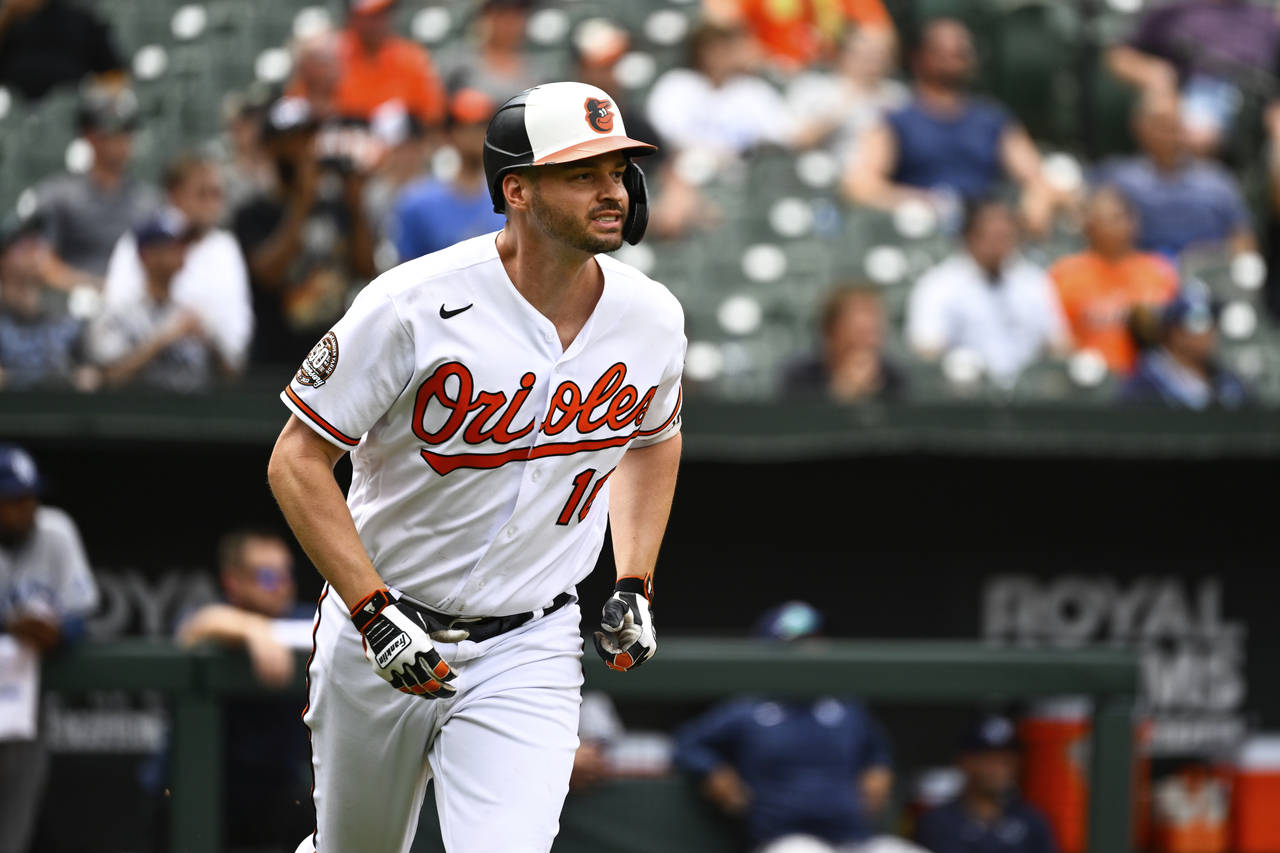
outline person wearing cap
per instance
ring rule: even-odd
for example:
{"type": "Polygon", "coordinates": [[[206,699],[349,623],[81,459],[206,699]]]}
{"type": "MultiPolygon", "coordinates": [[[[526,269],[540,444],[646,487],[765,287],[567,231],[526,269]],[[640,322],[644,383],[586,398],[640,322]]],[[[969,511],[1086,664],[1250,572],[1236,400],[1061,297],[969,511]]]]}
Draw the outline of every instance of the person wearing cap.
{"type": "Polygon", "coordinates": [[[1121,401],[1132,404],[1161,405],[1176,409],[1203,410],[1211,408],[1237,409],[1253,402],[1252,394],[1242,380],[1220,364],[1215,357],[1216,341],[1216,315],[1211,300],[1194,283],[1176,298],[1154,313],[1155,343],[1142,354],[1132,377],[1121,389],[1121,401]]]}
{"type": "MultiPolygon", "coordinates": [[[[34,460],[23,448],[10,444],[0,444],[0,637],[17,643],[6,652],[39,659],[80,638],[85,634],[85,620],[97,607],[98,593],[74,520],[63,510],[41,504],[43,482],[34,460]]],[[[0,846],[0,850],[25,853],[33,831],[48,769],[48,756],[36,725],[36,737],[0,740],[0,846]]]]}
{"type": "Polygon", "coordinates": [[[250,360],[257,364],[290,364],[304,357],[319,335],[339,317],[356,289],[376,275],[374,230],[365,203],[366,175],[347,161],[325,157],[317,145],[322,122],[303,97],[283,97],[272,102],[263,113],[262,145],[274,165],[277,179],[273,187],[249,199],[233,215],[232,228],[249,268],[255,329],[250,360]]]}
{"type": "Polygon", "coordinates": [[[484,133],[497,104],[481,91],[466,89],[452,95],[449,102],[447,139],[458,155],[458,168],[452,176],[429,176],[408,186],[395,202],[391,232],[401,261],[406,261],[444,248],[465,239],[500,229],[505,221],[501,214],[495,213],[486,183],[483,162],[484,133]]]}
{"type": "Polygon", "coordinates": [[[190,238],[189,225],[178,212],[169,210],[145,220],[132,234],[138,260],[146,278],[144,291],[136,297],[108,305],[89,327],[87,346],[91,358],[102,370],[105,383],[111,387],[135,384],[157,390],[184,392],[207,390],[214,384],[216,368],[227,373],[227,366],[220,359],[199,314],[173,299],[173,281],[183,267],[190,238]]]}
{"type": "Polygon", "coordinates": [[[918,822],[915,839],[932,853],[1056,853],[1057,849],[1048,822],[1040,812],[1018,795],[1016,785],[1020,760],[1019,747],[1013,723],[1005,717],[994,716],[981,719],[961,740],[958,761],[964,780],[960,794],[952,801],[925,812],[918,822]]]}
{"type": "MultiPolygon", "coordinates": [[[[783,848],[801,835],[827,846],[814,849],[851,850],[874,837],[874,824],[887,806],[892,784],[890,745],[880,725],[858,701],[830,696],[804,701],[764,696],[744,696],[727,701],[679,727],[674,736],[673,761],[677,767],[696,778],[705,797],[725,812],[741,819],[755,849],[783,848]]],[[[800,642],[820,634],[822,615],[807,602],[793,601],[778,605],[761,616],[752,631],[755,637],[772,642],[800,642]]]]}
{"type": "Polygon", "coordinates": [[[83,321],[52,304],[41,261],[50,251],[38,217],[21,218],[14,216],[0,225],[0,389],[20,389],[45,386],[73,385],[80,390],[91,390],[98,385],[97,372],[85,363],[82,345],[83,321]]]}
{"type": "MultiPolygon", "coordinates": [[[[246,264],[237,241],[231,233],[218,227],[224,212],[223,184],[217,165],[209,156],[188,152],[179,155],[166,165],[161,178],[171,214],[185,222],[188,242],[183,265],[172,281],[172,300],[199,315],[202,328],[218,351],[219,358],[236,375],[245,367],[253,328],[253,316],[246,264]]],[[[109,264],[103,295],[108,304],[134,303],[144,296],[147,278],[132,233],[127,232],[118,241],[109,264]]]]}
{"type": "Polygon", "coordinates": [[[92,150],[92,163],[84,174],[69,173],[51,178],[36,187],[37,202],[52,250],[46,263],[45,275],[53,285],[69,290],[79,284],[101,287],[114,246],[122,234],[132,225],[159,209],[159,199],[153,188],[130,177],[129,168],[139,118],[137,100],[131,91],[91,87],[83,93],[79,109],[79,131],[92,150]]]}
{"type": "Polygon", "coordinates": [[[483,159],[492,208],[507,215],[503,228],[401,264],[371,282],[306,357],[280,396],[290,413],[268,462],[268,482],[299,542],[327,583],[317,618],[306,714],[314,751],[316,831],[297,851],[400,851],[410,849],[428,779],[432,779],[444,845],[453,853],[544,853],[552,848],[576,753],[584,666],[577,584],[594,569],[608,524],[614,545],[615,586],[593,618],[592,646],[615,678],[646,663],[658,650],[652,611],[653,576],[675,489],[681,446],[681,382],[686,344],[681,304],[660,284],[610,254],[641,241],[647,222],[647,192],[637,159],[653,147],[630,136],[609,92],[567,80],[535,86],[500,105],[486,129],[483,159]],[[355,473],[345,502],[333,466],[349,451],[355,473]]]}

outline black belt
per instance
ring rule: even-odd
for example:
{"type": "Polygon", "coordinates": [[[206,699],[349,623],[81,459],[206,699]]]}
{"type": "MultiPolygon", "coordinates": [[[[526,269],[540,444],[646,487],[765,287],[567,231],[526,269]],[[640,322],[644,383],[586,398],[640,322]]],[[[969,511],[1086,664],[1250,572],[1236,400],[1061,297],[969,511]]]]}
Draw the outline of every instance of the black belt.
{"type": "MultiPolygon", "coordinates": [[[[468,632],[468,640],[475,642],[482,642],[524,625],[539,615],[536,610],[507,616],[489,617],[458,617],[440,613],[410,600],[404,596],[398,601],[424,620],[428,633],[445,630],[464,630],[468,632]]],[[[542,610],[540,615],[545,616],[550,614],[576,599],[575,595],[567,591],[556,596],[550,605],[542,610]]]]}

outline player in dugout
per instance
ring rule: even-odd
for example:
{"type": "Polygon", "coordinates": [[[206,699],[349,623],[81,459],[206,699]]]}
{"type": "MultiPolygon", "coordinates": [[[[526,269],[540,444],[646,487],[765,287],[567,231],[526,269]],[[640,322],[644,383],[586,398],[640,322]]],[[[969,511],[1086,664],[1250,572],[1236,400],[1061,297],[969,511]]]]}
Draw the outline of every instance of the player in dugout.
{"type": "MultiPolygon", "coordinates": [[[[726,813],[740,818],[757,853],[780,853],[803,850],[812,853],[901,853],[918,850],[907,842],[875,833],[875,824],[887,809],[893,778],[889,743],[878,721],[857,701],[829,696],[800,701],[763,696],[734,697],[681,727],[675,735],[674,763],[699,779],[703,794],[726,813]]],[[[774,642],[797,642],[819,635],[823,616],[808,603],[792,600],[767,611],[756,624],[753,635],[774,642]]]]}

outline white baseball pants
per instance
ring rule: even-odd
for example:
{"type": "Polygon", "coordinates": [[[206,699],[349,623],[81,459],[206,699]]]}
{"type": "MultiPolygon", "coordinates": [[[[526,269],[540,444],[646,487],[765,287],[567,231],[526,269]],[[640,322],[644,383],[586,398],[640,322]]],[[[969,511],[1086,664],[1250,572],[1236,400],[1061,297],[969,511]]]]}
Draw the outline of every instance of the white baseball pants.
{"type": "Polygon", "coordinates": [[[555,837],[576,749],[582,675],[578,608],[576,603],[482,643],[436,644],[442,656],[457,671],[457,695],[448,699],[425,699],[400,693],[375,674],[363,654],[361,638],[338,595],[327,589],[317,611],[313,659],[309,668],[308,708],[303,717],[311,732],[317,829],[299,847],[297,853],[409,853],[429,778],[433,778],[443,840],[448,853],[547,853],[555,837]]]}

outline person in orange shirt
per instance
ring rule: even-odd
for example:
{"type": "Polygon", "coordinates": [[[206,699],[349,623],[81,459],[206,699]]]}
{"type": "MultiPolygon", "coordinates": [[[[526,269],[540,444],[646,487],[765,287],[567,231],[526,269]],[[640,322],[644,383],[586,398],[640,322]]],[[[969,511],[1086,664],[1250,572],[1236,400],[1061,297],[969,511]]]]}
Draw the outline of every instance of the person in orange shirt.
{"type": "Polygon", "coordinates": [[[1061,259],[1049,270],[1070,326],[1076,349],[1094,349],[1103,356],[1111,370],[1128,374],[1136,363],[1137,349],[1128,328],[1129,316],[1136,307],[1164,305],[1178,292],[1178,274],[1170,263],[1158,255],[1136,251],[1134,245],[1138,224],[1132,206],[1122,192],[1113,187],[1102,187],[1094,192],[1086,204],[1084,228],[1088,246],[1085,251],[1061,259]]]}
{"type": "Polygon", "coordinates": [[[707,12],[710,17],[743,22],[752,33],[768,61],[786,71],[794,71],[809,67],[819,62],[833,60],[849,27],[854,26],[883,33],[885,38],[893,41],[893,22],[882,0],[707,0],[707,12]]]}
{"type": "Polygon", "coordinates": [[[389,102],[398,101],[411,118],[421,125],[433,128],[440,125],[444,117],[445,92],[430,57],[422,47],[393,33],[391,16],[396,0],[348,0],[348,23],[340,35],[339,50],[343,69],[336,96],[336,109],[343,117],[370,120],[378,110],[389,102]]]}

